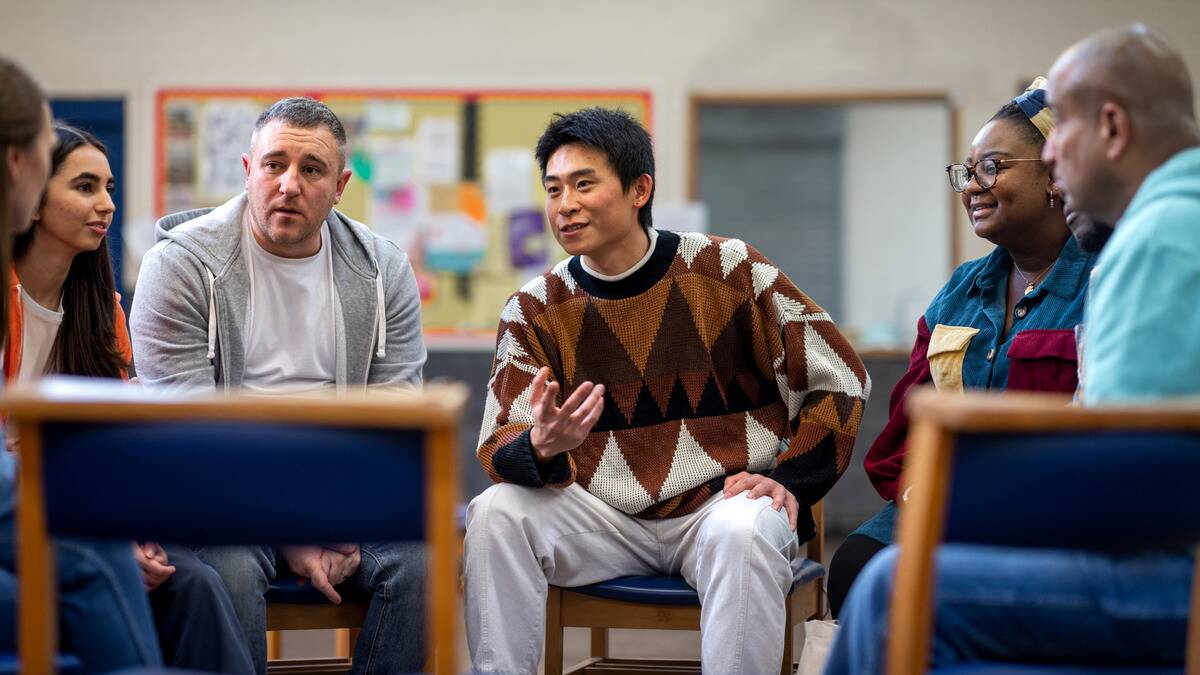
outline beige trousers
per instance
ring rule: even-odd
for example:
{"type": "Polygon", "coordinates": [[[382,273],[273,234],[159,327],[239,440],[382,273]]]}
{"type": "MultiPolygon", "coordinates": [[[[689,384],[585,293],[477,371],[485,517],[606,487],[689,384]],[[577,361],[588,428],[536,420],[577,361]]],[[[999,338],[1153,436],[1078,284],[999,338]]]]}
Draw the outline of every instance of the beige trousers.
{"type": "Polygon", "coordinates": [[[726,500],[719,493],[693,513],[669,520],[640,520],[619,511],[577,485],[561,489],[498,484],[473,499],[468,509],[465,548],[465,608],[468,640],[474,673],[535,673],[542,652],[547,584],[571,588],[627,575],[678,574],[697,590],[701,602],[702,668],[705,673],[778,673],[784,648],[785,599],[802,558],[795,533],[790,530],[785,512],[774,510],[768,497],[751,500],[744,494],[726,500]]]}

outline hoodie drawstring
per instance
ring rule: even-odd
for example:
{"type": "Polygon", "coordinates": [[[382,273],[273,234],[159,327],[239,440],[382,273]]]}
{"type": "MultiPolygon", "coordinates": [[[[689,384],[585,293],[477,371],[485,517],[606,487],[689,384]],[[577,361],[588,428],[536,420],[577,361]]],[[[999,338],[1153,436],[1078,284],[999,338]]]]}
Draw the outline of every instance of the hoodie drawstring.
{"type": "Polygon", "coordinates": [[[206,358],[211,360],[215,358],[215,351],[217,335],[217,328],[215,302],[215,278],[210,269],[205,268],[209,283],[209,301],[208,324],[208,350],[206,358]]]}
{"type": "Polygon", "coordinates": [[[377,301],[376,315],[377,333],[377,345],[376,356],[383,359],[386,355],[386,327],[385,298],[384,287],[382,277],[382,271],[377,262],[376,267],[377,272],[375,276],[377,301]]]}

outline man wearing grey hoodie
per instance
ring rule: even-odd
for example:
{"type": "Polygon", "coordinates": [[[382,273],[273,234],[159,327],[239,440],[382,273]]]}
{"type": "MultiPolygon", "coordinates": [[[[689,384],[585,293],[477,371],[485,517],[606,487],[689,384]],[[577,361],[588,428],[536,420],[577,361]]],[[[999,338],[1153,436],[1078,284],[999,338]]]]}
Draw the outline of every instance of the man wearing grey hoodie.
{"type": "MultiPolygon", "coordinates": [[[[244,390],[266,394],[335,388],[339,391],[371,385],[419,385],[426,354],[420,331],[420,302],[414,274],[403,251],[334,209],[352,173],[345,166],[346,133],[331,109],[310,98],[285,98],[260,114],[244,161],[247,191],[217,208],[188,211],[163,218],[157,225],[158,242],[143,259],[130,322],[137,374],[145,388],[167,390],[244,390]]],[[[420,545],[366,544],[289,547],[211,547],[200,550],[199,557],[218,571],[228,588],[260,674],[265,672],[265,594],[280,560],[337,604],[342,600],[339,591],[370,594],[371,604],[354,653],[354,672],[416,672],[424,666],[424,557],[420,545]]]]}

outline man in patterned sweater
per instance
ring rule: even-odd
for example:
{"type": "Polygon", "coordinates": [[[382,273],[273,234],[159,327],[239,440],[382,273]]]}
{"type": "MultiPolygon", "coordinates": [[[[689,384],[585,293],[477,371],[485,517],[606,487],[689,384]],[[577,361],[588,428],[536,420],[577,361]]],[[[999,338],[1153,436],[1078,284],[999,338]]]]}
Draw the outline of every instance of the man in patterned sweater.
{"type": "Polygon", "coordinates": [[[558,242],[572,257],[518,290],[503,308],[478,452],[480,463],[497,484],[472,501],[468,513],[465,562],[467,631],[476,672],[533,673],[539,661],[547,584],[578,586],[632,574],[680,574],[697,590],[702,603],[702,657],[705,673],[778,672],[783,650],[785,599],[801,557],[799,544],[815,534],[810,507],[823,497],[847,466],[870,384],[862,363],[830,318],[763,256],[739,240],[651,228],[654,164],[650,138],[641,125],[624,113],[596,108],[554,118],[535,151],[543,174],[548,222],[558,242]]]}

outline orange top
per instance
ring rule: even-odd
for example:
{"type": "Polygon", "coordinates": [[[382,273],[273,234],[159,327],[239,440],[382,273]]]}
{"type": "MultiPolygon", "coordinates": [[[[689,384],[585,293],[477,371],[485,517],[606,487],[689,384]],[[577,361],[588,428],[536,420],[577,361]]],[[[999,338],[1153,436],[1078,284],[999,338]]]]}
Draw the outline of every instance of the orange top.
{"type": "MultiPolygon", "coordinates": [[[[10,282],[7,343],[4,349],[3,380],[6,385],[13,382],[20,371],[22,355],[22,342],[24,311],[20,298],[20,281],[14,269],[10,269],[10,282]]],[[[114,293],[115,298],[114,311],[114,324],[118,349],[128,364],[132,358],[132,350],[125,315],[120,305],[120,294],[114,293]]],[[[128,379],[128,371],[122,368],[121,379],[128,379]]]]}

